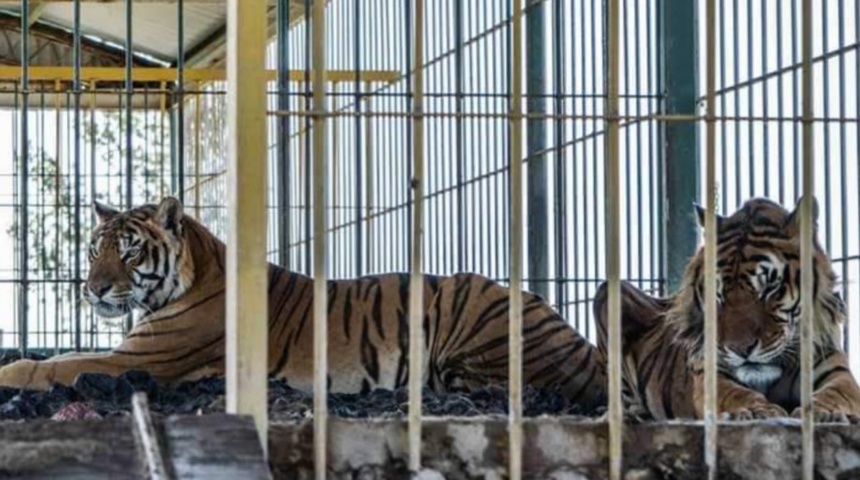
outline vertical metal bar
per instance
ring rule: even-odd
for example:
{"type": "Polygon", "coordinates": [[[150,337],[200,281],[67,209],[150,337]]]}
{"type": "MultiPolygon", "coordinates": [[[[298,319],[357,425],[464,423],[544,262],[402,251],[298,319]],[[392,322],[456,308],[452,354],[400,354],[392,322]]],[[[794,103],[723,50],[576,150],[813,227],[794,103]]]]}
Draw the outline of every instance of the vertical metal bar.
{"type": "MultiPolygon", "coordinates": [[[[81,73],[82,62],[81,51],[81,11],[80,0],[73,0],[73,58],[74,122],[74,175],[75,179],[74,190],[74,260],[74,271],[73,298],[80,299],[81,295],[81,192],[83,180],[82,175],[81,152],[81,96],[82,92],[81,73]]],[[[75,351],[81,351],[81,301],[74,301],[75,341],[75,351]]]]}
{"type": "MultiPolygon", "coordinates": [[[[194,94],[193,98],[194,102],[194,192],[194,204],[195,218],[201,218],[200,203],[201,205],[201,177],[200,179],[201,170],[201,96],[199,92],[194,94]]],[[[199,84],[197,88],[199,89],[199,84]]]]}
{"type": "MultiPolygon", "coordinates": [[[[749,156],[747,160],[748,168],[748,175],[749,187],[748,196],[753,196],[756,191],[756,174],[755,151],[756,143],[751,140],[755,137],[754,126],[754,122],[747,122],[748,139],[747,140],[749,156]]],[[[747,0],[746,7],[747,29],[747,53],[746,57],[747,61],[747,78],[754,78],[753,62],[754,42],[755,40],[753,32],[753,7],[752,0],[747,0]]],[[[747,107],[747,114],[752,117],[755,113],[754,105],[755,91],[755,85],[748,86],[747,107]]]]}
{"type": "Polygon", "coordinates": [[[523,324],[522,305],[522,237],[523,231],[522,212],[523,192],[522,169],[522,150],[523,123],[522,118],[523,40],[523,0],[511,0],[512,15],[511,30],[510,99],[510,155],[509,159],[510,179],[510,212],[509,275],[510,279],[509,328],[509,445],[510,466],[509,479],[514,480],[522,479],[522,455],[523,439],[522,416],[522,328],[523,324]]]}
{"type": "Polygon", "coordinates": [[[606,224],[606,267],[608,286],[608,332],[609,354],[608,362],[609,394],[609,464],[610,480],[620,480],[623,476],[623,419],[621,365],[622,360],[621,348],[620,235],[621,201],[620,182],[620,142],[618,112],[619,114],[620,28],[619,0],[607,0],[605,6],[606,24],[606,77],[605,118],[606,142],[605,147],[606,157],[604,194],[608,220],[606,224]]]}
{"type": "MultiPolygon", "coordinates": [[[[305,230],[304,234],[305,264],[305,273],[309,274],[313,271],[312,243],[314,230],[312,200],[312,149],[311,145],[312,135],[306,133],[311,131],[312,119],[310,115],[306,115],[304,123],[304,154],[305,163],[304,194],[304,224],[305,230]]],[[[304,57],[305,61],[304,80],[304,111],[311,111],[311,68],[312,34],[312,26],[306,23],[304,30],[304,57]]],[[[312,6],[314,0],[304,0],[305,18],[310,18],[312,6]]]]}
{"type": "Polygon", "coordinates": [[[813,382],[814,350],[814,306],[813,221],[814,167],[813,163],[814,147],[814,124],[812,119],[814,115],[812,55],[812,23],[814,18],[812,12],[812,0],[802,0],[802,32],[801,36],[802,50],[802,123],[803,145],[802,155],[803,181],[803,191],[801,207],[801,290],[801,340],[800,351],[801,373],[802,449],[802,474],[804,480],[814,480],[814,453],[813,382]]]}
{"type": "MultiPolygon", "coordinates": [[[[824,191],[830,193],[831,189],[831,122],[825,121],[822,126],[823,132],[823,166],[824,191]]],[[[821,93],[822,111],[824,118],[830,118],[830,60],[823,60],[821,64],[823,72],[822,82],[824,86],[821,93]]],[[[824,195],[823,200],[824,213],[823,218],[825,223],[824,230],[825,251],[832,254],[832,240],[834,236],[832,230],[831,195],[824,195]]],[[[820,35],[822,52],[829,53],[828,39],[830,35],[829,31],[830,27],[828,7],[829,1],[820,2],[821,21],[822,32],[827,32],[820,35]]],[[[839,103],[845,103],[841,97],[839,103]]],[[[840,58],[846,54],[841,53],[840,58]]],[[[839,44],[836,48],[842,48],[839,44]]]]}
{"type": "Polygon", "coordinates": [[[20,149],[21,167],[19,171],[20,179],[20,213],[18,226],[19,230],[19,268],[20,282],[18,302],[18,322],[19,346],[22,356],[27,354],[27,336],[29,284],[28,266],[29,262],[28,234],[29,230],[29,140],[28,120],[29,110],[29,4],[28,0],[21,0],[21,7],[21,98],[22,102],[21,107],[20,149]]]}
{"type": "Polygon", "coordinates": [[[226,324],[226,360],[227,412],[253,415],[264,452],[267,448],[267,295],[266,240],[267,202],[266,88],[265,53],[267,22],[266,3],[230,0],[227,4],[227,120],[229,143],[227,181],[226,324]]]}
{"type": "Polygon", "coordinates": [[[463,31],[464,25],[464,11],[463,0],[454,0],[454,72],[455,112],[457,116],[454,120],[455,152],[456,198],[457,236],[451,240],[456,242],[456,259],[454,263],[456,271],[462,271],[466,269],[464,252],[468,241],[465,233],[466,227],[466,217],[465,190],[464,185],[466,162],[464,144],[465,129],[462,114],[464,110],[464,35],[463,31]]]}
{"type": "MultiPolygon", "coordinates": [[[[355,205],[354,212],[355,237],[354,256],[355,269],[354,276],[359,277],[363,275],[365,262],[363,248],[362,204],[363,200],[362,189],[363,178],[362,172],[362,143],[370,140],[362,137],[361,115],[357,115],[354,119],[354,135],[353,139],[354,151],[354,196],[355,205]]],[[[363,19],[361,15],[361,0],[354,0],[353,5],[353,47],[354,65],[353,100],[355,111],[360,114],[362,110],[362,96],[361,73],[362,60],[361,55],[362,46],[361,37],[361,23],[363,19]]]]}
{"type": "Polygon", "coordinates": [[[409,467],[412,472],[419,472],[421,468],[421,427],[422,404],[423,324],[423,281],[422,276],[424,185],[424,87],[424,0],[414,0],[414,38],[412,88],[412,110],[414,114],[412,125],[412,182],[411,259],[409,298],[409,362],[409,416],[408,421],[409,449],[409,467]]]}
{"type": "Polygon", "coordinates": [[[313,39],[312,48],[313,120],[313,261],[314,292],[313,299],[314,339],[314,446],[316,479],[322,480],[326,479],[327,453],[327,349],[327,266],[326,243],[326,207],[328,184],[326,166],[327,154],[326,122],[327,104],[324,79],[326,66],[326,47],[325,0],[313,0],[312,29],[313,39]]]}
{"type": "MultiPolygon", "coordinates": [[[[567,266],[567,259],[568,247],[566,238],[567,228],[567,165],[565,161],[565,150],[562,146],[565,138],[565,122],[557,118],[554,125],[555,181],[555,253],[556,259],[555,272],[556,306],[563,317],[570,319],[565,306],[567,301],[567,284],[561,280],[568,275],[567,266]]],[[[566,86],[564,71],[564,24],[563,19],[564,11],[564,1],[554,0],[553,5],[552,21],[553,25],[553,113],[558,116],[565,112],[564,97],[566,86]]],[[[576,251],[574,246],[574,257],[576,251]]],[[[580,326],[576,325],[578,331],[580,326]]]]}
{"type": "MultiPolygon", "coordinates": [[[[375,257],[373,247],[374,236],[373,235],[374,222],[373,213],[374,186],[373,141],[373,118],[369,114],[365,119],[365,135],[366,133],[364,158],[365,162],[364,169],[364,176],[366,185],[365,192],[365,210],[367,235],[365,245],[365,251],[359,253],[366,256],[366,263],[370,268],[370,270],[375,271],[375,257]]],[[[368,113],[373,111],[372,93],[373,84],[368,81],[365,86],[366,109],[368,113]]]]}
{"type": "MultiPolygon", "coordinates": [[[[785,202],[785,170],[784,159],[785,155],[784,128],[784,122],[778,122],[777,126],[778,164],[778,187],[779,189],[778,200],[781,204],[785,202]]],[[[783,2],[777,2],[776,7],[776,36],[777,40],[776,55],[777,59],[776,63],[778,68],[783,68],[783,13],[782,15],[783,2]]],[[[783,84],[785,75],[782,74],[777,76],[777,116],[781,118],[784,113],[784,98],[783,94],[784,88],[783,84]]],[[[723,81],[722,85],[726,85],[723,81]]]]}
{"type": "MultiPolygon", "coordinates": [[[[290,154],[290,116],[282,115],[277,118],[277,188],[278,210],[277,214],[278,222],[278,251],[279,265],[289,268],[290,264],[289,250],[290,232],[290,197],[287,191],[291,188],[290,181],[290,168],[289,164],[290,154]]],[[[288,0],[278,0],[276,24],[277,34],[277,102],[279,111],[286,111],[290,109],[289,94],[289,14],[290,6],[288,0]]]]}
{"type": "MultiPolygon", "coordinates": [[[[125,127],[124,131],[125,137],[125,176],[124,180],[125,208],[130,209],[133,205],[133,181],[134,177],[133,164],[132,130],[133,70],[133,49],[132,8],[133,0],[125,0],[126,32],[125,71],[125,127]]],[[[133,326],[134,317],[132,311],[126,315],[125,324],[125,332],[130,332],[133,326]]]]}
{"type": "Polygon", "coordinates": [[[177,64],[176,97],[175,143],[175,170],[173,173],[176,179],[176,188],[174,194],[178,196],[179,200],[184,203],[185,197],[184,139],[185,135],[184,126],[184,82],[185,56],[184,33],[184,7],[183,0],[177,0],[177,35],[178,37],[177,64]]]}
{"type": "MultiPolygon", "coordinates": [[[[848,189],[847,152],[846,140],[847,128],[845,122],[840,122],[839,127],[840,189],[841,244],[843,261],[842,266],[842,297],[845,301],[846,309],[850,309],[849,280],[850,262],[847,257],[850,255],[849,244],[848,211],[847,205],[849,196],[848,189]]],[[[847,99],[846,95],[845,54],[839,56],[838,68],[839,88],[838,98],[840,99],[839,110],[839,118],[846,118],[846,107],[847,99]]],[[[837,14],[839,20],[838,31],[838,47],[842,49],[845,45],[845,17],[844,0],[839,0],[837,14]]],[[[850,360],[850,343],[849,338],[851,319],[850,310],[846,316],[848,320],[843,324],[843,349],[850,360]]]]}
{"type": "Polygon", "coordinates": [[[132,131],[133,67],[133,32],[132,28],[133,0],[125,0],[125,7],[126,34],[125,69],[125,138],[125,160],[126,164],[125,175],[125,208],[131,208],[133,204],[133,164],[132,131]]]}
{"type": "MultiPolygon", "coordinates": [[[[761,6],[760,18],[761,38],[762,43],[760,48],[761,56],[761,75],[765,75],[768,71],[768,50],[771,48],[768,44],[768,34],[767,25],[770,20],[767,9],[767,1],[762,1],[761,6]]],[[[770,187],[771,180],[770,175],[770,166],[769,149],[770,145],[769,126],[769,122],[765,121],[762,125],[763,131],[762,135],[763,159],[764,196],[771,198],[770,187]]],[[[769,96],[767,92],[768,80],[764,80],[761,85],[762,99],[763,108],[762,115],[767,118],[769,114],[768,103],[769,96]]],[[[755,142],[750,141],[751,146],[755,142]]],[[[750,54],[750,59],[754,56],[750,54]]]]}
{"type": "MultiPolygon", "coordinates": [[[[742,184],[741,164],[742,160],[741,149],[741,127],[740,122],[733,122],[734,132],[735,182],[734,181],[736,206],[740,206],[743,196],[741,182],[742,184]]],[[[733,58],[734,85],[740,84],[740,36],[739,25],[740,21],[739,6],[739,0],[733,0],[733,30],[732,34],[733,58]]],[[[738,90],[734,94],[733,109],[732,113],[735,115],[740,115],[740,96],[738,90]]]]}
{"type": "MultiPolygon", "coordinates": [[[[792,193],[796,198],[800,189],[800,156],[796,153],[801,151],[800,143],[801,139],[800,125],[796,122],[793,123],[793,188],[792,193]]],[[[792,74],[792,115],[797,117],[799,113],[799,88],[798,69],[794,68],[792,74]]],[[[798,35],[791,35],[792,55],[792,65],[797,65],[801,60],[798,54],[798,35]]],[[[796,1],[791,1],[791,24],[794,29],[798,24],[798,10],[796,1]]]]}
{"type": "MultiPolygon", "coordinates": [[[[693,216],[689,213],[692,204],[699,199],[698,129],[693,122],[667,122],[663,128],[662,150],[665,178],[665,198],[664,202],[666,214],[665,240],[666,250],[672,254],[666,256],[666,272],[669,291],[674,291],[680,285],[687,262],[697,247],[697,231],[693,216]]],[[[658,33],[661,37],[661,48],[658,52],[662,83],[660,87],[663,98],[663,114],[695,114],[697,92],[696,27],[695,2],[687,0],[658,0],[660,5],[661,27],[658,33]]]]}
{"type": "MultiPolygon", "coordinates": [[[[549,283],[545,281],[549,276],[549,237],[548,156],[544,152],[548,145],[545,119],[531,117],[527,123],[527,144],[528,172],[527,178],[528,256],[528,267],[529,289],[545,298],[549,298],[549,283]]],[[[527,113],[531,115],[548,113],[547,107],[546,56],[547,49],[545,30],[545,2],[530,0],[528,4],[528,12],[526,16],[527,85],[527,113]]]]}
{"type": "Polygon", "coordinates": [[[715,95],[716,85],[716,23],[715,0],[706,0],[706,104],[707,112],[706,135],[706,199],[704,281],[705,292],[704,307],[705,318],[704,345],[704,398],[705,460],[708,478],[713,479],[717,478],[717,377],[717,247],[716,198],[717,200],[715,159],[716,141],[716,130],[715,117],[717,108],[715,95]]]}

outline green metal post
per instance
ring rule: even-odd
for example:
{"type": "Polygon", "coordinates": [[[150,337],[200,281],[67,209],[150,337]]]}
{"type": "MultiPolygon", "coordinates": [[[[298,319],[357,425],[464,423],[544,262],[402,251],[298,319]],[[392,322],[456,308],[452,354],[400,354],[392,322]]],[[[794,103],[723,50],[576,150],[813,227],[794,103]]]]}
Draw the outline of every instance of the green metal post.
{"type": "MultiPolygon", "coordinates": [[[[530,119],[527,123],[527,204],[528,284],[531,291],[547,298],[549,293],[549,239],[551,235],[549,228],[548,170],[546,150],[548,145],[545,119],[530,119]]],[[[527,114],[547,114],[547,82],[545,28],[546,18],[543,0],[529,0],[525,11],[526,25],[527,79],[526,83],[527,105],[527,114]]],[[[562,276],[565,272],[556,272],[556,276],[562,276]]]]}
{"type": "MultiPolygon", "coordinates": [[[[693,205],[699,198],[700,173],[697,125],[693,122],[666,122],[662,127],[662,148],[665,196],[662,210],[665,214],[663,228],[663,255],[664,275],[670,292],[674,292],[682,279],[686,264],[697,248],[698,234],[693,205]]],[[[697,86],[697,61],[698,41],[696,33],[696,2],[688,0],[658,0],[659,8],[659,84],[663,98],[662,111],[666,114],[694,114],[696,110],[697,86]]]]}

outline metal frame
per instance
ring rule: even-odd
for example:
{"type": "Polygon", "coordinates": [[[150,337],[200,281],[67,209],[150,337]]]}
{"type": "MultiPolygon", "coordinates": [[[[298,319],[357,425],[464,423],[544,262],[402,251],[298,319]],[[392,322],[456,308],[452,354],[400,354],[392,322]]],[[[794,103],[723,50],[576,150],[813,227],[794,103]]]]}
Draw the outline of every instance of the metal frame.
{"type": "MultiPolygon", "coordinates": [[[[713,479],[717,464],[717,404],[716,331],[717,124],[728,121],[773,122],[798,121],[803,124],[802,287],[802,388],[804,478],[812,478],[814,446],[811,402],[813,340],[811,199],[815,179],[812,156],[814,122],[843,127],[857,118],[846,118],[844,110],[837,117],[814,117],[812,63],[831,54],[813,58],[811,0],[802,0],[802,113],[727,114],[724,95],[739,86],[718,89],[716,0],[706,0],[706,73],[705,114],[696,113],[694,20],[698,18],[693,3],[664,0],[660,3],[661,113],[633,111],[626,103],[635,96],[619,76],[626,0],[606,0],[602,27],[591,25],[592,36],[600,29],[606,46],[602,60],[591,56],[595,71],[601,60],[605,91],[570,97],[557,92],[551,114],[546,111],[539,75],[527,75],[527,98],[523,97],[524,45],[528,48],[530,69],[545,68],[545,60],[535,53],[542,41],[539,3],[524,9],[522,0],[511,0],[504,4],[510,18],[491,28],[503,33],[510,57],[499,92],[485,92],[488,98],[496,98],[507,107],[470,112],[465,99],[470,99],[469,88],[458,78],[455,87],[455,111],[432,109],[434,99],[446,95],[436,89],[441,54],[426,62],[425,0],[415,0],[407,55],[412,72],[327,70],[328,41],[324,0],[307,0],[314,7],[307,46],[313,64],[302,70],[289,70],[288,20],[279,16],[278,70],[265,70],[262,53],[265,51],[266,7],[258,2],[229,1],[228,45],[231,52],[227,69],[230,137],[234,139],[228,175],[228,410],[254,414],[260,432],[266,434],[265,236],[260,234],[266,228],[267,152],[265,148],[265,121],[277,122],[282,138],[278,158],[279,207],[291,208],[293,195],[309,200],[303,208],[309,210],[312,202],[312,220],[305,226],[313,235],[300,242],[313,247],[316,477],[325,478],[327,445],[326,370],[327,370],[327,234],[347,228],[343,223],[329,227],[327,213],[340,205],[329,205],[328,142],[339,159],[343,149],[336,143],[349,134],[327,124],[342,118],[354,119],[356,137],[361,135],[362,118],[371,133],[374,119],[396,119],[411,128],[411,201],[403,201],[407,206],[374,206],[372,184],[355,192],[355,205],[346,206],[355,215],[354,224],[387,221],[384,216],[395,209],[405,208],[410,253],[403,255],[410,266],[409,468],[417,472],[421,467],[422,276],[425,266],[424,239],[433,237],[425,233],[425,217],[439,219],[433,203],[444,189],[457,192],[450,204],[462,205],[468,193],[463,176],[469,137],[460,131],[468,119],[504,123],[508,132],[506,157],[499,177],[508,181],[510,204],[494,204],[499,212],[509,207],[500,223],[508,233],[506,258],[510,291],[510,478],[518,478],[522,474],[522,286],[525,281],[536,287],[547,281],[560,279],[533,278],[546,268],[538,258],[543,239],[529,236],[530,278],[523,279],[523,159],[529,163],[528,182],[543,183],[549,147],[542,129],[552,121],[558,165],[567,163],[561,144],[568,141],[561,123],[573,119],[575,131],[583,123],[603,125],[582,135],[603,140],[605,149],[603,196],[606,222],[605,276],[609,279],[609,385],[610,473],[612,478],[622,478],[624,425],[621,407],[620,280],[621,278],[621,130],[644,122],[665,122],[662,138],[666,171],[673,174],[666,182],[668,213],[664,244],[684,265],[692,250],[690,238],[695,238],[688,202],[699,197],[690,178],[698,178],[697,122],[705,122],[706,211],[705,462],[713,479]],[[435,120],[451,120],[456,127],[456,163],[451,165],[458,178],[457,185],[440,187],[427,172],[426,155],[431,147],[426,131],[437,133],[444,123],[435,120]],[[305,192],[292,192],[287,163],[293,148],[306,148],[307,160],[305,192]],[[308,82],[309,90],[296,96],[312,97],[312,109],[290,112],[289,82],[308,82]],[[328,108],[329,98],[343,92],[327,88],[326,82],[352,85],[357,91],[346,93],[355,103],[351,108],[328,108]],[[384,94],[406,77],[412,90],[394,101],[407,98],[405,111],[393,108],[384,94]],[[266,83],[278,80],[278,110],[266,112],[266,83]],[[563,104],[571,98],[591,106],[569,108],[563,104]],[[523,152],[524,122],[532,133],[523,152]],[[306,124],[293,134],[291,124],[306,124]],[[530,28],[524,37],[523,20],[530,28]]],[[[74,171],[80,176],[83,169],[80,134],[83,83],[123,83],[125,90],[112,92],[127,99],[121,112],[125,116],[126,204],[132,204],[132,101],[135,82],[160,82],[161,94],[170,82],[179,98],[176,121],[182,131],[184,99],[191,92],[199,110],[199,93],[184,89],[189,83],[225,80],[225,70],[183,68],[183,54],[174,68],[133,67],[130,48],[125,68],[85,68],[81,66],[80,32],[76,29],[74,67],[0,67],[0,79],[20,83],[20,218],[26,226],[30,196],[27,194],[30,162],[28,106],[33,83],[72,81],[71,95],[75,98],[74,171]]],[[[451,53],[460,74],[469,70],[466,53],[474,44],[469,38],[464,2],[456,2],[455,39],[451,53]]],[[[27,248],[19,248],[19,299],[21,350],[28,350],[26,321],[30,280],[27,248]]],[[[597,198],[600,192],[596,160],[592,171],[575,171],[571,184],[560,183],[557,192],[566,200],[569,189],[584,197],[586,183],[597,198]]],[[[377,146],[362,138],[365,147],[356,158],[356,172],[364,167],[368,172],[380,167],[374,164],[377,146]]],[[[279,223],[279,259],[289,264],[291,243],[290,222],[279,223]]],[[[456,263],[459,267],[469,264],[462,243],[472,232],[464,232],[466,215],[460,215],[456,263]]],[[[75,241],[80,244],[81,224],[81,185],[75,185],[75,241]]],[[[540,201],[531,202],[535,230],[547,230],[538,214],[548,207],[540,201]]],[[[81,349],[81,309],[75,309],[75,349],[81,349]]],[[[178,134],[178,179],[184,178],[183,136],[178,134]]],[[[357,233],[359,256],[377,235],[357,233]]],[[[565,83],[560,64],[564,55],[556,54],[553,76],[556,83],[565,83]]],[[[127,44],[131,45],[131,0],[126,0],[127,44]]],[[[555,241],[558,257],[569,232],[558,230],[555,241]]],[[[565,5],[556,1],[554,29],[558,29],[565,5]]],[[[22,32],[27,36],[27,2],[22,3],[22,32]]],[[[679,262],[667,266],[670,283],[676,280],[679,262]]],[[[28,228],[20,228],[20,247],[27,247],[28,228]]],[[[601,278],[600,258],[594,260],[593,279],[601,278]]],[[[75,279],[80,280],[80,253],[76,253],[75,279]]],[[[382,143],[381,148],[398,152],[397,143],[382,143]]],[[[597,147],[589,145],[582,152],[597,157],[597,147]]],[[[21,43],[22,58],[29,58],[27,42],[21,43]]],[[[73,2],[78,26],[81,0],[73,2]]],[[[581,210],[598,214],[597,202],[581,210]]],[[[354,259],[355,271],[364,272],[363,262],[354,259]]],[[[365,59],[356,55],[354,65],[359,69],[365,59]]],[[[597,227],[585,234],[601,239],[597,227]]],[[[182,25],[182,2],[178,2],[180,25],[182,25]]],[[[380,168],[404,168],[405,165],[386,165],[380,168]]],[[[765,81],[768,74],[748,82],[765,81]]],[[[558,303],[566,295],[555,293],[558,303]]],[[[434,42],[429,49],[443,50],[434,42]]]]}
{"type": "MultiPolygon", "coordinates": [[[[668,292],[674,292],[681,282],[687,262],[696,250],[698,241],[697,226],[690,206],[699,199],[699,182],[690,182],[690,178],[700,179],[698,129],[694,122],[668,122],[661,125],[662,141],[663,145],[659,152],[662,162],[665,190],[664,209],[666,213],[663,242],[664,250],[673,254],[664,256],[663,276],[666,280],[668,292]]],[[[658,0],[660,20],[659,27],[659,86],[663,101],[662,112],[668,115],[694,115],[696,111],[698,82],[697,55],[700,46],[697,41],[696,28],[697,1],[683,0],[658,0]]]]}

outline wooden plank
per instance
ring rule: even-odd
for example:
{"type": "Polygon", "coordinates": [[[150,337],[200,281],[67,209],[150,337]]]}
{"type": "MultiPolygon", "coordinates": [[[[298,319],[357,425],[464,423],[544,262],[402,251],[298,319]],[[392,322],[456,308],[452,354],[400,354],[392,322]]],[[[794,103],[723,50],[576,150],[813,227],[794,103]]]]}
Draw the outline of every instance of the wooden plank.
{"type": "Polygon", "coordinates": [[[164,480],[172,478],[165,463],[161,445],[159,440],[159,436],[151,417],[149,410],[148,402],[145,393],[138,392],[133,395],[132,400],[132,408],[136,437],[140,443],[140,448],[144,455],[146,462],[146,466],[151,480],[164,480]]]}
{"type": "Polygon", "coordinates": [[[228,153],[227,198],[226,307],[226,407],[229,413],[250,414],[254,419],[261,437],[258,443],[265,449],[265,436],[267,429],[267,407],[268,317],[266,252],[267,244],[267,144],[265,55],[266,47],[266,8],[264,2],[229,0],[227,9],[228,27],[228,89],[227,93],[229,149],[228,153]]]}
{"type": "MultiPolygon", "coordinates": [[[[123,67],[82,67],[81,72],[81,81],[118,82],[125,81],[127,70],[123,67]]],[[[177,77],[177,68],[135,67],[132,72],[132,79],[137,82],[174,82],[177,77]]],[[[30,80],[55,80],[72,81],[74,77],[73,67],[30,66],[28,70],[30,80]]],[[[185,68],[184,73],[184,82],[200,82],[223,81],[227,79],[227,70],[217,68],[185,68]]],[[[400,78],[401,73],[391,70],[362,70],[359,76],[361,82],[392,82],[400,78]]],[[[355,82],[355,74],[354,70],[328,70],[323,73],[324,82],[355,82]]],[[[0,66],[0,80],[19,80],[22,73],[20,66],[0,66]]],[[[289,79],[293,82],[304,82],[306,74],[305,70],[289,70],[289,79]]],[[[271,82],[276,81],[277,71],[272,69],[264,69],[263,74],[266,81],[271,82]]]]}
{"type": "Polygon", "coordinates": [[[49,420],[40,420],[24,422],[0,422],[0,478],[49,478],[62,480],[128,478],[145,478],[146,467],[139,454],[133,434],[131,419],[124,417],[93,421],[58,422],[49,420]]]}
{"type": "Polygon", "coordinates": [[[168,417],[164,422],[165,439],[170,463],[177,478],[267,480],[272,478],[252,417],[221,414],[208,414],[199,416],[184,416],[168,417]]]}

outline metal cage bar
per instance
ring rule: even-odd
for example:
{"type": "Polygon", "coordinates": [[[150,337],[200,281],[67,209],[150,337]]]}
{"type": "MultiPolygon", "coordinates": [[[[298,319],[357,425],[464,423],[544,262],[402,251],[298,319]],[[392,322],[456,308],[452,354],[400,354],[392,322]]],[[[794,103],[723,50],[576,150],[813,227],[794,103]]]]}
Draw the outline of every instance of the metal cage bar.
{"type": "Polygon", "coordinates": [[[523,269],[523,221],[522,217],[523,197],[522,159],[523,149],[523,121],[522,116],[523,90],[522,80],[524,71],[523,52],[523,0],[511,0],[512,15],[511,28],[511,68],[510,84],[511,96],[510,109],[509,166],[510,174],[509,273],[510,277],[509,328],[509,386],[509,471],[511,480],[518,480],[522,477],[523,419],[522,377],[523,331],[523,299],[522,295],[523,269]]]}
{"type": "Polygon", "coordinates": [[[620,0],[607,0],[605,13],[607,26],[606,39],[606,64],[605,135],[606,164],[604,193],[607,217],[606,230],[606,271],[608,286],[608,354],[609,454],[609,477],[613,480],[623,479],[623,427],[622,380],[621,294],[620,285],[621,264],[620,259],[621,196],[620,187],[620,141],[619,128],[620,46],[621,42],[620,23],[620,0]]]}
{"type": "Polygon", "coordinates": [[[422,272],[423,233],[424,229],[424,120],[421,114],[424,110],[424,0],[414,0],[414,50],[413,57],[414,67],[412,81],[412,111],[416,113],[412,120],[412,181],[411,256],[409,298],[409,374],[408,379],[409,409],[408,428],[409,446],[409,466],[411,471],[419,472],[421,468],[421,436],[423,360],[424,333],[423,329],[424,309],[423,301],[424,287],[422,272]]]}
{"type": "Polygon", "coordinates": [[[20,140],[19,144],[20,166],[19,173],[21,177],[19,190],[20,208],[20,213],[18,217],[18,226],[19,242],[18,249],[20,282],[18,296],[18,312],[19,346],[22,356],[27,354],[28,340],[29,284],[29,257],[28,253],[29,213],[29,92],[30,85],[29,46],[29,0],[21,0],[21,23],[22,39],[20,43],[21,59],[20,75],[21,109],[20,140]]]}
{"type": "Polygon", "coordinates": [[[227,121],[230,139],[227,187],[228,218],[226,264],[226,407],[228,412],[252,415],[265,452],[267,445],[267,318],[266,215],[267,189],[266,160],[266,104],[265,85],[266,5],[262,2],[228,0],[228,21],[227,49],[228,69],[227,121]]]}
{"type": "MultiPolygon", "coordinates": [[[[74,259],[74,275],[73,294],[76,299],[81,298],[81,245],[82,241],[81,228],[81,186],[83,174],[81,160],[81,126],[82,122],[81,115],[81,99],[82,91],[81,70],[82,66],[81,37],[80,27],[81,23],[81,0],[74,0],[73,5],[74,28],[73,35],[73,70],[74,112],[74,171],[76,177],[74,199],[74,246],[75,250],[74,259]]],[[[82,348],[81,337],[82,323],[81,325],[82,307],[81,302],[74,302],[75,350],[79,352],[82,348]]],[[[55,348],[60,346],[55,344],[55,348]]]]}
{"type": "Polygon", "coordinates": [[[704,367],[703,404],[705,436],[704,451],[708,478],[717,479],[717,416],[718,410],[717,391],[717,343],[718,339],[717,322],[717,230],[716,213],[717,203],[715,155],[716,145],[716,126],[714,118],[717,106],[715,101],[716,61],[716,25],[715,0],[707,0],[705,13],[706,43],[706,107],[707,111],[705,164],[706,180],[705,188],[706,196],[704,275],[704,367]]]}
{"type": "Polygon", "coordinates": [[[802,28],[801,32],[802,66],[802,84],[801,88],[803,121],[802,126],[802,174],[803,180],[800,219],[800,227],[801,319],[800,354],[801,372],[800,391],[802,419],[802,479],[811,480],[815,478],[814,463],[815,459],[814,440],[813,380],[814,368],[814,314],[814,291],[815,276],[813,260],[814,247],[813,240],[813,212],[815,172],[813,160],[814,152],[814,125],[810,120],[814,114],[812,54],[813,42],[813,27],[812,0],[802,0],[802,28]]]}
{"type": "Polygon", "coordinates": [[[327,353],[328,344],[327,301],[328,258],[326,248],[327,241],[326,236],[327,221],[326,208],[328,193],[328,173],[326,169],[328,151],[327,138],[327,102],[325,86],[326,46],[325,0],[312,0],[312,81],[313,103],[312,129],[313,185],[313,276],[314,364],[313,398],[314,402],[314,433],[315,475],[318,480],[326,479],[327,457],[327,374],[328,370],[327,353]]]}

